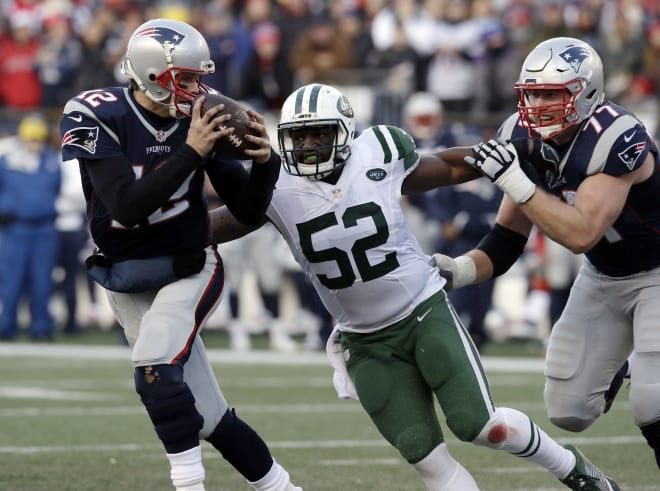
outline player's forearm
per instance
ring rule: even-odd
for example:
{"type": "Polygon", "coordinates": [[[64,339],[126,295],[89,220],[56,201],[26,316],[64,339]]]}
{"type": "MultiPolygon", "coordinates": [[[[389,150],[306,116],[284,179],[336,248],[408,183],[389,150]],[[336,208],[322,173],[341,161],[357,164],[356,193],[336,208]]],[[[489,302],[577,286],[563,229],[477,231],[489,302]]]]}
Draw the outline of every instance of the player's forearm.
{"type": "Polygon", "coordinates": [[[202,161],[192,148],[184,145],[181,149],[171,156],[157,169],[137,179],[130,164],[124,157],[95,160],[86,160],[84,163],[95,191],[114,219],[126,227],[137,225],[166,203],[172,195],[198,166],[202,161]]]}
{"type": "Polygon", "coordinates": [[[543,234],[577,254],[583,253],[591,249],[598,241],[602,235],[592,217],[587,216],[578,207],[569,205],[538,189],[531,200],[521,205],[521,209],[543,234]]]}
{"type": "Polygon", "coordinates": [[[272,197],[273,190],[278,179],[281,166],[281,159],[278,153],[271,149],[271,155],[269,161],[265,163],[252,165],[249,182],[243,198],[244,203],[248,205],[250,213],[243,216],[239,217],[242,222],[248,225],[255,225],[263,223],[263,219],[272,197]]]}
{"type": "Polygon", "coordinates": [[[258,228],[258,226],[247,226],[238,221],[231,213],[226,206],[222,206],[209,212],[209,215],[212,237],[215,243],[222,243],[237,239],[258,228]]]}
{"type": "Polygon", "coordinates": [[[469,156],[473,154],[471,147],[451,147],[435,153],[434,155],[442,160],[449,167],[450,175],[449,179],[452,184],[464,182],[481,177],[481,173],[476,170],[464,162],[464,157],[469,156]]]}
{"type": "Polygon", "coordinates": [[[458,147],[435,153],[420,154],[420,161],[417,167],[403,182],[402,189],[402,194],[413,194],[428,191],[439,187],[468,181],[482,176],[479,172],[463,162],[462,158],[470,154],[471,150],[467,148],[458,148],[458,147]]]}
{"type": "Polygon", "coordinates": [[[486,255],[482,250],[474,249],[464,254],[471,258],[474,262],[476,270],[476,277],[474,283],[480,283],[488,280],[492,278],[494,273],[493,269],[493,265],[488,255],[486,255]]]}

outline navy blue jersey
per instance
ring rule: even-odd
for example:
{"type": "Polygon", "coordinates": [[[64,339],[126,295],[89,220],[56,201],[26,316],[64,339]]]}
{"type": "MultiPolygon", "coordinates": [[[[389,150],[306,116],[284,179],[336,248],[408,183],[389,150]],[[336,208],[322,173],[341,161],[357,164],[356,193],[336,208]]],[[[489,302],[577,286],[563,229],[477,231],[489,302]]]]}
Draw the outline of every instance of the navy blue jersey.
{"type": "MultiPolygon", "coordinates": [[[[154,170],[184,144],[190,123],[188,118],[180,119],[162,118],[141,108],[135,100],[128,88],[114,87],[83,92],[67,102],[60,125],[62,140],[62,154],[64,160],[90,161],[123,156],[130,162],[138,179],[154,170]]],[[[206,205],[203,195],[204,172],[200,169],[191,173],[166,204],[152,214],[139,225],[127,229],[115,220],[95,193],[85,168],[81,165],[81,178],[86,199],[91,233],[95,243],[105,255],[114,260],[151,257],[200,250],[209,244],[210,234],[206,205]]]]}
{"type": "MultiPolygon", "coordinates": [[[[648,179],[631,187],[623,210],[612,226],[592,249],[585,254],[588,259],[602,274],[616,277],[625,276],[660,266],[660,180],[658,148],[640,121],[627,110],[610,102],[606,101],[598,107],[590,118],[585,120],[571,143],[558,147],[549,141],[562,156],[559,179],[551,191],[569,204],[573,204],[576,191],[584,179],[599,172],[614,176],[620,176],[633,171],[640,167],[651,152],[655,162],[654,172],[648,179]]],[[[508,118],[499,129],[497,138],[505,140],[510,138],[529,137],[528,129],[521,127],[517,113],[508,118]]]]}

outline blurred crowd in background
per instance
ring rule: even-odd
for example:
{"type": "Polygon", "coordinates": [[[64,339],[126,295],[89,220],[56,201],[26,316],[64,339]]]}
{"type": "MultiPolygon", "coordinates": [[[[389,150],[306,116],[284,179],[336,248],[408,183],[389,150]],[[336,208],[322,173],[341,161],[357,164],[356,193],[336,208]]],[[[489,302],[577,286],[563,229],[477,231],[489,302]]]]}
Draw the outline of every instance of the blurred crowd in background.
{"type": "MultiPolygon", "coordinates": [[[[606,97],[636,113],[652,134],[658,135],[660,76],[660,3],[656,0],[137,0],[0,0],[0,138],[0,147],[36,139],[43,143],[36,152],[59,152],[57,124],[65,101],[82,91],[127,83],[119,68],[130,33],[146,19],[164,17],[185,21],[198,28],[207,39],[217,71],[203,82],[265,114],[274,140],[280,105],[293,88],[315,81],[335,85],[347,95],[355,107],[358,130],[375,123],[401,126],[414,137],[421,151],[474,143],[490,136],[517,104],[513,86],[528,50],[546,38],[566,35],[588,41],[604,60],[606,97]],[[33,118],[28,140],[19,130],[26,117],[33,118]]],[[[256,233],[251,246],[224,245],[230,294],[210,325],[229,328],[235,349],[249,349],[249,333],[270,328],[273,348],[284,350],[299,349],[288,335],[304,332],[308,348],[319,349],[331,323],[284,246],[276,261],[258,261],[278,237],[264,229],[256,233]]],[[[519,269],[525,279],[525,300],[516,314],[499,315],[494,283],[452,293],[452,298],[479,347],[493,339],[493,327],[507,320],[506,336],[544,339],[572,281],[575,261],[542,237],[529,243],[530,252],[519,269]]],[[[85,234],[84,202],[80,197],[75,165],[62,166],[60,195],[52,197],[52,215],[47,221],[59,233],[52,288],[39,291],[39,302],[47,301],[55,312],[50,328],[27,329],[35,339],[52,339],[56,332],[77,333],[81,326],[102,321],[94,287],[87,282],[82,261],[92,248],[85,234]],[[76,303],[75,294],[86,292],[85,311],[76,303]]],[[[480,181],[410,199],[409,218],[425,251],[463,251],[475,244],[494,220],[497,189],[480,181]]],[[[4,307],[0,323],[0,339],[12,339],[7,312],[4,307]]],[[[0,165],[0,217],[13,198],[4,190],[0,165]]],[[[0,254],[7,249],[7,225],[0,220],[0,254]]],[[[30,302],[34,283],[26,280],[23,302],[30,302]]],[[[0,293],[7,284],[7,272],[0,271],[0,293]]],[[[35,193],[37,188],[25,181],[23,193],[35,193]]],[[[32,308],[33,314],[42,315],[44,309],[32,308]]]]}

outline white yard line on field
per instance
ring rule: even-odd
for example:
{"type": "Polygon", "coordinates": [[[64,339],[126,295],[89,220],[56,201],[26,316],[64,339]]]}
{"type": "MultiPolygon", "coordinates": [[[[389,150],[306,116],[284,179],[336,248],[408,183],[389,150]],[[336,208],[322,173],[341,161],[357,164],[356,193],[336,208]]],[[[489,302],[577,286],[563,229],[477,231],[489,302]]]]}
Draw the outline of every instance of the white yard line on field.
{"type": "MultiPolygon", "coordinates": [[[[111,360],[124,360],[130,363],[130,350],[124,346],[102,346],[55,344],[51,345],[23,343],[1,343],[0,348],[0,357],[20,357],[53,358],[75,360],[104,361],[111,360]]],[[[208,357],[212,363],[244,364],[257,365],[312,365],[321,366],[330,365],[324,352],[282,353],[264,350],[256,350],[245,352],[241,352],[219,349],[208,349],[208,357]]],[[[488,371],[507,373],[541,373],[543,369],[543,360],[539,358],[499,357],[486,357],[482,358],[483,367],[488,371]]]]}
{"type": "MultiPolygon", "coordinates": [[[[107,452],[135,452],[156,451],[160,452],[161,448],[158,444],[135,444],[125,443],[123,444],[93,445],[86,444],[78,445],[51,445],[37,446],[33,445],[23,446],[0,446],[0,454],[29,454],[71,452],[96,452],[100,453],[107,452]]],[[[313,441],[273,441],[267,442],[269,447],[276,449],[285,449],[294,450],[346,448],[360,448],[389,447],[388,443],[382,439],[375,440],[335,440],[313,441]]],[[[575,444],[583,446],[600,445],[628,445],[646,443],[642,436],[622,436],[594,437],[579,437],[559,438],[558,441],[563,444],[575,444]]],[[[469,443],[452,441],[451,445],[472,445],[469,443]]]]}

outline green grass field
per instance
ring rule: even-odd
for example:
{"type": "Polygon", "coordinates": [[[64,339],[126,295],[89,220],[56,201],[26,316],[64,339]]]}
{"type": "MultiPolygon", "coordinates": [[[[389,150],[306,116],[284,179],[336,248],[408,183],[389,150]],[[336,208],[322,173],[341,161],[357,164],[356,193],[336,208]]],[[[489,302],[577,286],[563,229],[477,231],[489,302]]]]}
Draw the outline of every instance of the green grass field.
{"type": "MultiPolygon", "coordinates": [[[[0,344],[0,491],[166,491],[171,489],[167,461],[132,385],[132,369],[127,348],[116,346],[69,345],[58,342],[52,345],[0,344]]],[[[260,350],[244,355],[211,349],[213,365],[224,392],[236,412],[263,435],[276,457],[306,491],[371,490],[424,491],[424,487],[411,468],[383,441],[356,401],[338,401],[331,385],[331,371],[322,354],[276,355],[260,350]]],[[[539,360],[519,358],[508,362],[488,357],[484,358],[496,403],[521,409],[563,443],[576,443],[592,460],[617,479],[623,490],[636,491],[660,490],[660,477],[649,449],[632,421],[625,386],[611,410],[586,432],[577,435],[557,430],[546,419],[542,399],[543,376],[538,370],[539,360]]],[[[472,473],[483,491],[561,490],[565,488],[549,474],[535,466],[504,453],[465,444],[446,433],[451,452],[472,473]]],[[[236,491],[252,489],[208,444],[204,444],[208,491],[236,491]]]]}

